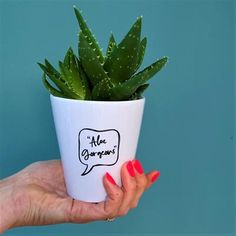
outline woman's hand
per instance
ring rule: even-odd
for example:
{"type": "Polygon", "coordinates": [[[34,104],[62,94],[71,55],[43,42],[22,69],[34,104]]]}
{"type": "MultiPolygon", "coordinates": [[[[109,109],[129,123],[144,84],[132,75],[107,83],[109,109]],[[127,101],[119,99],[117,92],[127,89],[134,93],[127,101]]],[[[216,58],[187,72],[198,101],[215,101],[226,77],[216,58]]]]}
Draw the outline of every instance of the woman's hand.
{"type": "Polygon", "coordinates": [[[121,171],[122,187],[119,187],[109,173],[104,176],[103,181],[107,194],[106,201],[95,204],[74,200],[67,195],[61,163],[59,160],[51,160],[53,161],[35,162],[16,174],[1,181],[0,182],[0,233],[4,232],[6,229],[18,226],[37,225],[44,225],[71,222],[72,223],[85,223],[93,221],[110,219],[126,215],[130,209],[135,208],[138,204],[140,198],[145,190],[149,188],[152,183],[159,177],[160,173],[155,171],[145,174],[139,161],[137,160],[126,162],[122,167],[121,171]]]}

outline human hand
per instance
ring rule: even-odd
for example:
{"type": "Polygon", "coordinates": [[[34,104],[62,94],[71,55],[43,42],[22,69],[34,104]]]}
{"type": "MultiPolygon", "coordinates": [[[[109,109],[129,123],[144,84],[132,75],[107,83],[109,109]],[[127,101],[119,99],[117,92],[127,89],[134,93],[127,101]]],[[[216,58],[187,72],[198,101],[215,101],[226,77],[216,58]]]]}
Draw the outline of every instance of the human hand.
{"type": "Polygon", "coordinates": [[[103,183],[107,193],[107,197],[106,201],[95,204],[72,199],[67,195],[61,163],[59,160],[53,160],[51,161],[37,162],[30,165],[16,174],[0,181],[0,234],[7,229],[19,226],[36,225],[44,225],[71,222],[69,223],[85,223],[93,221],[110,219],[126,215],[130,209],[135,208],[138,204],[140,198],[145,190],[149,188],[154,181],[159,177],[160,173],[157,171],[153,171],[147,174],[143,172],[142,167],[139,161],[126,162],[122,167],[121,172],[122,187],[119,187],[109,173],[104,176],[103,183]]]}

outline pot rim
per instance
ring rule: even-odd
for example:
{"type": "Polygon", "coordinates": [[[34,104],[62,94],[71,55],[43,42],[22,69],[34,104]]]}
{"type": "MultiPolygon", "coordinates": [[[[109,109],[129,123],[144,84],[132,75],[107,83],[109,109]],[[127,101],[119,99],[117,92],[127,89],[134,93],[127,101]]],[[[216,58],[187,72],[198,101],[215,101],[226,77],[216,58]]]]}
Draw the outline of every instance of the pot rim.
{"type": "Polygon", "coordinates": [[[145,97],[143,95],[141,98],[133,100],[114,101],[102,101],[88,100],[84,100],[74,99],[66,98],[55,96],[54,95],[50,94],[50,98],[53,99],[69,102],[78,103],[95,103],[99,104],[103,103],[110,104],[114,103],[112,104],[128,103],[136,103],[138,102],[145,101],[145,97]]]}

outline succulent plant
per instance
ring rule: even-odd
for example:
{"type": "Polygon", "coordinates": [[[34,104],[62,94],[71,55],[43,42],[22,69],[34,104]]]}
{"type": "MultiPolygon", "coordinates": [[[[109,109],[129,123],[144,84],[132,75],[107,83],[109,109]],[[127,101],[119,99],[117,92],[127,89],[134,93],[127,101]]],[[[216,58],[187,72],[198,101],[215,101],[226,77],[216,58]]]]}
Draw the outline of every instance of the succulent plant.
{"type": "Polygon", "coordinates": [[[147,81],[163,68],[169,58],[164,57],[158,60],[140,72],[136,73],[142,64],[148,39],[145,37],[141,40],[142,17],[138,17],[136,21],[120,43],[117,44],[113,35],[111,34],[105,56],[102,51],[99,45],[91,31],[88,27],[79,10],[75,7],[73,8],[81,30],[79,33],[78,54],[78,58],[70,46],[63,61],[59,61],[59,71],[54,68],[46,58],[44,64],[38,63],[44,73],[42,79],[45,86],[52,95],[61,97],[74,99],[87,100],[117,101],[124,100],[139,99],[148,86],[147,81]]]}

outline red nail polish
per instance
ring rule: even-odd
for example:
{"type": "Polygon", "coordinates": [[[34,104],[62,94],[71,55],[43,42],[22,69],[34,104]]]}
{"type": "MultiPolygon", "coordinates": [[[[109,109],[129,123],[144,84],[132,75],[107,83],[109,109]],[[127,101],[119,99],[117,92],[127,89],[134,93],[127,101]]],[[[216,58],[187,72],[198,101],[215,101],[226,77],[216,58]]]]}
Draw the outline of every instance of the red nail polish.
{"type": "Polygon", "coordinates": [[[134,166],[136,170],[139,174],[143,174],[143,169],[141,164],[139,160],[135,160],[133,166],[134,164],[134,166]]]}
{"type": "Polygon", "coordinates": [[[132,178],[133,176],[134,178],[135,174],[132,163],[130,160],[127,164],[127,166],[126,166],[129,173],[132,178]]]}
{"type": "Polygon", "coordinates": [[[116,183],[112,176],[107,172],[106,173],[106,177],[108,181],[114,185],[116,185],[116,183]]]}
{"type": "Polygon", "coordinates": [[[159,177],[160,176],[160,172],[158,171],[155,173],[154,174],[151,179],[151,181],[152,183],[156,181],[159,177]]]}

